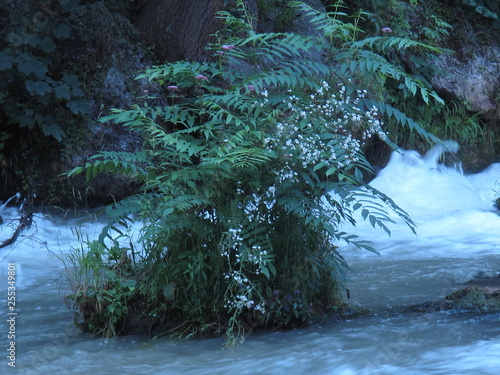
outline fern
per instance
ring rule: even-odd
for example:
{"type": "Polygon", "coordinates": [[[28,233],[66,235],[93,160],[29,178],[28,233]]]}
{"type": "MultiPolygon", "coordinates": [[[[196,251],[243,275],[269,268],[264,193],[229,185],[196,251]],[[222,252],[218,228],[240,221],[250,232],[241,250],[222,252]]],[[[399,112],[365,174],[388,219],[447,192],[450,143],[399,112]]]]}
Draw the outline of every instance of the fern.
{"type": "Polygon", "coordinates": [[[381,52],[386,52],[391,49],[402,50],[410,48],[425,50],[430,52],[437,53],[441,53],[444,51],[437,47],[433,46],[407,38],[399,37],[376,36],[374,37],[369,37],[361,40],[355,41],[350,44],[351,48],[358,49],[362,49],[368,47],[371,49],[378,50],[381,52]]]}
{"type": "Polygon", "coordinates": [[[407,126],[410,130],[415,131],[421,136],[430,141],[436,143],[441,141],[434,135],[428,132],[418,123],[412,119],[406,116],[406,114],[402,112],[388,104],[379,101],[367,99],[363,101],[365,108],[376,107],[384,114],[390,118],[394,118],[397,122],[403,126],[407,126]]]}
{"type": "Polygon", "coordinates": [[[275,156],[274,154],[268,151],[264,150],[260,148],[242,148],[227,152],[217,158],[212,159],[203,161],[206,163],[211,163],[218,164],[228,162],[232,164],[236,168],[258,168],[259,165],[265,164],[270,162],[275,156]]]}

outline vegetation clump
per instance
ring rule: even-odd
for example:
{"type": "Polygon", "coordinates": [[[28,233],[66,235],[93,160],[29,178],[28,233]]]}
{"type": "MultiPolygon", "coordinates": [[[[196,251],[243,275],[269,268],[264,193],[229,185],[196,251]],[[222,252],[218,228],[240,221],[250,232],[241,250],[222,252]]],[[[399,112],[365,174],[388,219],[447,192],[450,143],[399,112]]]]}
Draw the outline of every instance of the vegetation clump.
{"type": "Polygon", "coordinates": [[[363,151],[374,138],[392,145],[384,126],[384,118],[392,118],[432,142],[437,139],[401,111],[380,99],[380,94],[389,80],[400,83],[400,90],[411,96],[419,96],[424,103],[442,103],[437,94],[380,54],[381,50],[437,49],[412,40],[385,35],[363,39],[355,23],[342,21],[339,12],[321,13],[297,1],[290,6],[308,15],[321,36],[307,36],[285,33],[257,33],[252,27],[242,1],[238,1],[239,14],[218,13],[226,27],[215,35],[217,42],[210,47],[217,58],[215,62],[176,62],[153,67],[139,77],[162,84],[169,104],[161,107],[148,95],[130,109],[116,109],[101,121],[119,123],[141,136],[145,143],[139,152],[100,152],[84,166],[74,169],[69,176],[84,172],[89,179],[102,173],[134,175],[143,183],[138,194],[117,203],[107,211],[115,218],[97,240],[87,240],[65,260],[73,292],[67,299],[81,323],[90,331],[111,336],[124,332],[137,312],[147,319],[150,332],[183,337],[226,333],[228,346],[240,342],[252,328],[279,329],[305,325],[346,308],[340,296],[347,265],[338,249],[338,243],[348,243],[374,252],[370,245],[341,230],[342,222],[356,223],[355,212],[374,226],[388,231],[386,224],[391,220],[384,206],[396,212],[413,228],[410,218],[387,197],[363,184],[363,175],[372,171],[363,151]],[[133,239],[131,212],[141,225],[139,239],[133,239]]]}

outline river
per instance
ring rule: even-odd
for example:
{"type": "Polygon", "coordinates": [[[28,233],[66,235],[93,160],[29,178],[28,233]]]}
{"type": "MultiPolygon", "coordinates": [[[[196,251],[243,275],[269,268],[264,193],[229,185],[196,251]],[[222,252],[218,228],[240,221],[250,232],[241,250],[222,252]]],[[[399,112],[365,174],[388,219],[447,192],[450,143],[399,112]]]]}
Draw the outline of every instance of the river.
{"type": "MultiPolygon", "coordinates": [[[[500,374],[500,315],[444,311],[428,313],[404,313],[403,307],[446,296],[473,278],[500,275],[500,215],[492,205],[495,189],[499,192],[500,165],[496,164],[481,174],[465,176],[453,168],[445,167],[432,158],[421,158],[413,152],[405,151],[394,155],[390,163],[371,184],[384,192],[409,213],[417,226],[416,235],[395,218],[390,237],[364,223],[350,230],[371,241],[380,255],[343,246],[342,251],[353,271],[348,285],[351,303],[369,308],[372,312],[361,317],[284,332],[254,333],[241,345],[231,349],[223,349],[223,339],[189,340],[180,341],[166,338],[151,340],[135,336],[105,339],[81,333],[73,324],[73,317],[63,301],[68,287],[62,274],[65,269],[56,256],[76,245],[75,228],[91,237],[98,234],[103,223],[89,216],[74,218],[68,213],[36,213],[33,224],[14,244],[0,250],[0,315],[1,373],[36,374],[240,374],[330,374],[334,375],[361,374],[500,374]],[[7,286],[15,286],[15,315],[8,315],[7,286]],[[15,285],[8,284],[9,264],[15,264],[15,285]],[[8,333],[15,333],[15,339],[8,339],[8,333]],[[14,352],[14,362],[8,356],[14,352]]],[[[0,241],[7,236],[18,214],[15,208],[4,209],[0,241]]]]}

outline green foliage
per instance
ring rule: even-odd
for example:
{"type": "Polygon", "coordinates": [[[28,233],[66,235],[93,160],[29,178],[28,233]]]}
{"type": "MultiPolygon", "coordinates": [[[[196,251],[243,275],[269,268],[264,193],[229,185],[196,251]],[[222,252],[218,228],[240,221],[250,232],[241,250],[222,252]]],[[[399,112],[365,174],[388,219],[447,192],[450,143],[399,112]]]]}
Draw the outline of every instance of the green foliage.
{"type": "Polygon", "coordinates": [[[85,124],[89,107],[80,81],[75,72],[75,65],[71,65],[64,53],[70,37],[74,37],[74,25],[68,23],[68,12],[80,6],[77,0],[58,2],[28,0],[21,2],[0,2],[0,9],[2,29],[0,27],[0,121],[2,125],[0,138],[4,138],[3,133],[8,138],[8,142],[0,142],[0,157],[2,164],[2,184],[0,188],[0,195],[9,195],[18,192],[29,195],[37,194],[37,205],[71,200],[72,187],[66,185],[62,179],[50,178],[50,171],[55,172],[65,164],[65,156],[74,155],[74,149],[80,146],[82,140],[87,134],[85,124]]]}
{"type": "Polygon", "coordinates": [[[500,28],[500,2],[497,0],[462,0],[462,3],[469,6],[474,7],[475,11],[485,17],[494,19],[493,26],[495,28],[500,28]]]}
{"type": "MultiPolygon", "coordinates": [[[[446,101],[445,105],[441,107],[429,106],[421,106],[412,99],[402,102],[401,109],[406,113],[410,112],[414,114],[418,120],[415,126],[421,127],[431,134],[435,134],[437,139],[442,139],[453,140],[460,144],[463,149],[467,149],[472,154],[478,150],[485,150],[491,147],[485,135],[487,132],[487,126],[483,120],[480,113],[473,113],[467,102],[453,101],[446,101]]],[[[406,129],[402,129],[400,124],[394,116],[393,119],[388,120],[386,124],[386,131],[392,134],[394,142],[404,148],[417,149],[428,149],[427,143],[423,143],[417,132],[412,132],[410,126],[406,129]]],[[[461,159],[466,161],[470,157],[474,157],[467,154],[462,154],[461,159]]],[[[383,106],[381,106],[381,112],[383,112],[383,106]]]]}
{"type": "MultiPolygon", "coordinates": [[[[355,215],[388,232],[389,214],[382,208],[388,205],[413,228],[412,220],[387,197],[363,185],[362,176],[372,170],[362,151],[373,137],[390,143],[384,130],[383,115],[391,116],[429,140],[436,139],[402,112],[382,102],[384,88],[388,80],[397,81],[408,97],[419,95],[424,103],[442,102],[435,93],[383,57],[379,51],[412,48],[434,51],[432,47],[399,38],[358,40],[361,32],[354,24],[341,21],[337,13],[322,14],[299,2],[289,4],[295,9],[308,15],[321,36],[305,36],[282,33],[257,33],[252,27],[242,1],[238,1],[239,17],[226,12],[218,14],[228,27],[216,33],[217,43],[211,46],[218,59],[215,63],[175,62],[151,68],[138,78],[157,82],[165,86],[169,104],[164,106],[151,105],[148,97],[128,110],[114,110],[101,122],[114,121],[141,135],[144,140],[144,148],[136,154],[102,152],[68,175],[84,173],[90,178],[101,173],[133,174],[144,182],[139,195],[117,203],[109,211],[116,219],[134,212],[142,222],[140,253],[131,268],[137,282],[135,291],[151,306],[145,313],[177,322],[164,333],[185,337],[195,334],[227,333],[229,346],[238,342],[254,327],[273,329],[303,325],[345,308],[338,295],[348,267],[337,247],[339,243],[348,243],[372,251],[370,245],[341,230],[343,223],[356,223],[355,215]]],[[[109,248],[94,260],[102,267],[109,270],[109,248]]],[[[128,296],[121,283],[114,286],[128,296]]]]}
{"type": "Polygon", "coordinates": [[[130,278],[128,263],[129,259],[127,253],[128,249],[121,246],[119,242],[119,237],[112,238],[111,245],[106,245],[103,241],[83,239],[80,233],[76,232],[81,244],[80,248],[76,248],[61,258],[65,266],[70,285],[73,293],[66,296],[67,303],[78,319],[76,323],[86,331],[110,337],[116,336],[121,330],[128,311],[128,302],[135,292],[136,281],[130,278]]]}
{"type": "MultiPolygon", "coordinates": [[[[50,7],[39,9],[37,14],[34,10],[35,4],[31,1],[20,6],[18,10],[8,12],[11,18],[2,33],[4,40],[0,45],[0,104],[0,115],[5,123],[14,126],[33,128],[38,127],[45,136],[51,136],[60,142],[66,135],[65,131],[68,116],[84,114],[88,109],[88,104],[84,98],[84,94],[77,76],[69,73],[61,73],[53,56],[59,42],[70,35],[71,27],[54,14],[50,7]],[[23,11],[40,16],[44,20],[22,18],[23,11]]],[[[63,9],[69,9],[76,6],[75,1],[65,2],[63,9]]]]}

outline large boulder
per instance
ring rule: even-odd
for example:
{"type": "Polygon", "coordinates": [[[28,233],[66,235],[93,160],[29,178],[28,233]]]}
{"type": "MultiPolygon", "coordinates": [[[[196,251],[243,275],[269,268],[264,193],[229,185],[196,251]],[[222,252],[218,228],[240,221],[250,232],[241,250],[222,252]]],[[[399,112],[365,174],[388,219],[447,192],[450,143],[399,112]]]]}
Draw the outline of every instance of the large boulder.
{"type": "Polygon", "coordinates": [[[437,64],[439,69],[444,73],[435,76],[432,82],[435,89],[444,97],[459,98],[469,102],[472,111],[481,112],[483,116],[489,120],[500,123],[500,42],[497,40],[491,44],[482,46],[469,46],[455,53],[448,53],[439,57],[437,64]]]}

